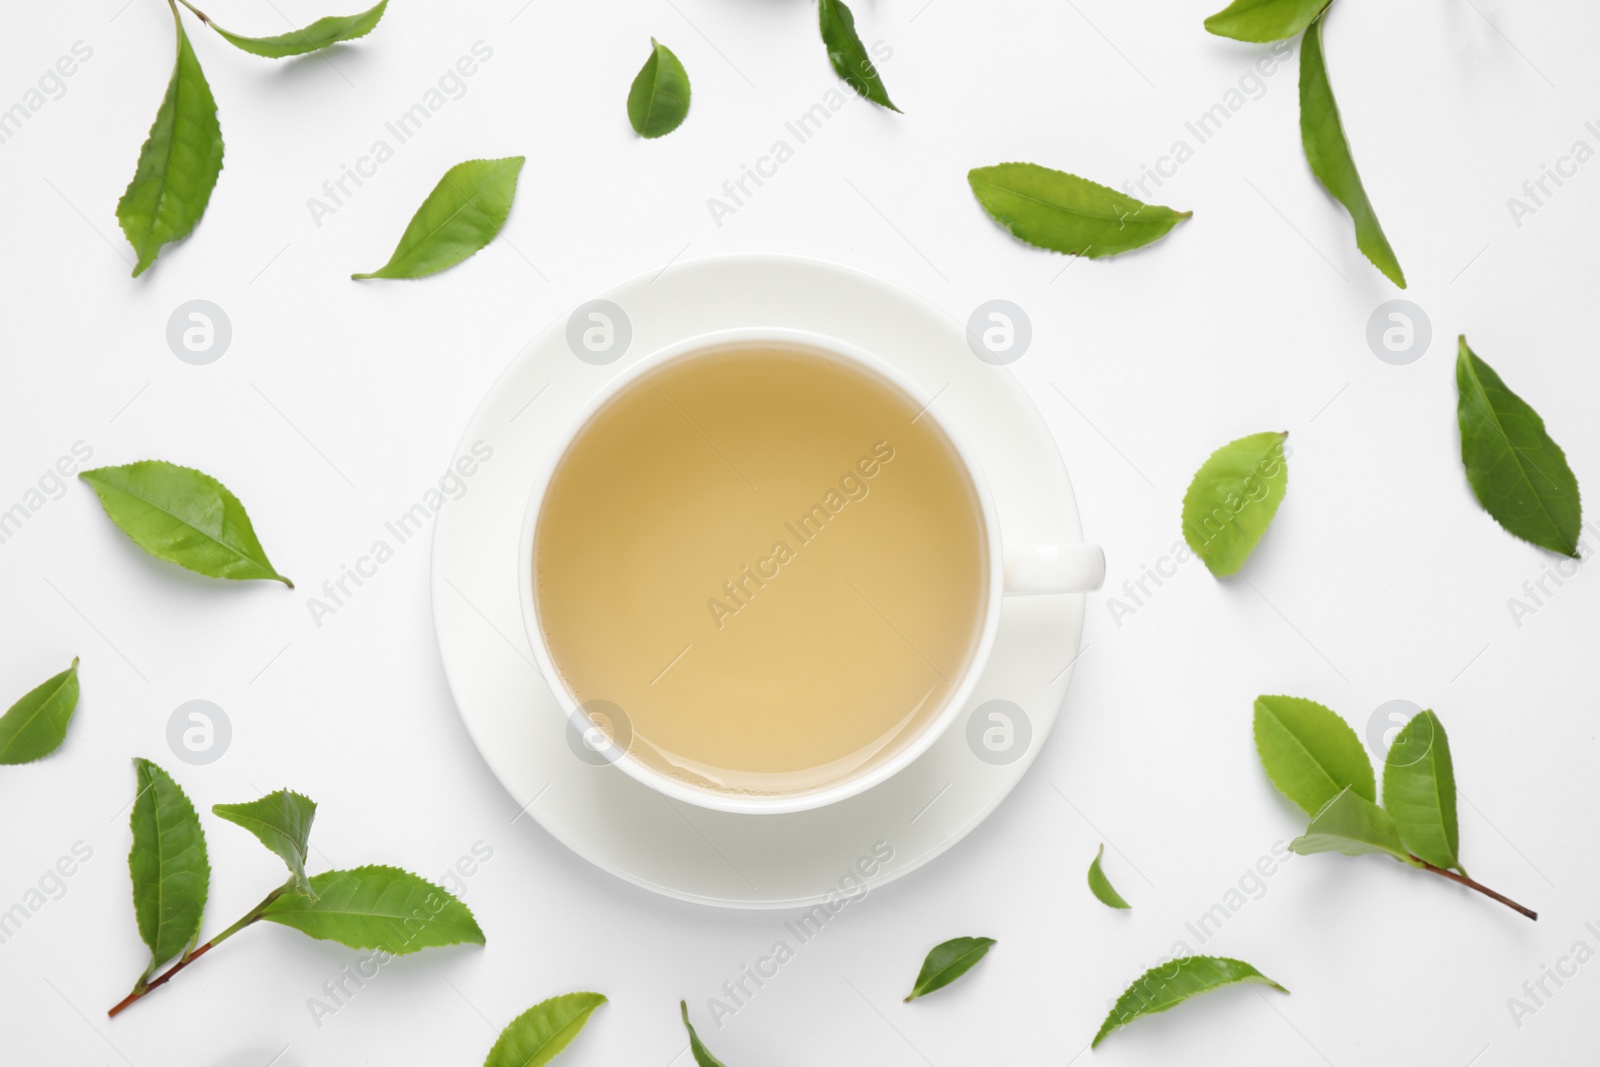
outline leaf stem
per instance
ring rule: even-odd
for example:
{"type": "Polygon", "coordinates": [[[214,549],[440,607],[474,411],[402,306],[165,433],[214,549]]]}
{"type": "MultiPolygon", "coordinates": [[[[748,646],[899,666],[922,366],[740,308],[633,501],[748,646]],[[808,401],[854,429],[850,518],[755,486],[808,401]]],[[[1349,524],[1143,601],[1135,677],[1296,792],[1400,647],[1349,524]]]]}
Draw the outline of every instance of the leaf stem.
{"type": "Polygon", "coordinates": [[[240,919],[205,943],[186,952],[170,967],[158,976],[147,981],[143,978],[125,998],[108,1010],[108,1017],[115,1017],[136,1001],[167,982],[179,972],[215,946],[260,919],[265,909],[281,896],[295,887],[293,877],[285,884],[275,889],[240,919]]]}
{"type": "Polygon", "coordinates": [[[1429,871],[1468,887],[1516,911],[1531,920],[1537,921],[1538,916],[1536,912],[1485,886],[1466,876],[1447,869],[1441,868],[1413,856],[1413,860],[1429,871]]]}
{"type": "Polygon", "coordinates": [[[211,21],[207,15],[187,0],[178,0],[187,8],[204,24],[208,26],[212,25],[211,21]]]}

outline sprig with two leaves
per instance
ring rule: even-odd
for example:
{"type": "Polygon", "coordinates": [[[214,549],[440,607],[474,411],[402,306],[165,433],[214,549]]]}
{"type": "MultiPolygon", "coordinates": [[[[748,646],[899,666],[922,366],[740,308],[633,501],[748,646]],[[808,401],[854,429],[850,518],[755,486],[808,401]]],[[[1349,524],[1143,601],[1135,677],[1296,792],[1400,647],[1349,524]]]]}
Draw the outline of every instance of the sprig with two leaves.
{"type": "Polygon", "coordinates": [[[188,0],[167,0],[175,24],[177,60],[155,119],[140,152],[134,176],[117,206],[117,218],[137,257],[132,276],[138,277],[154,263],[165,245],[187,237],[203,217],[223,166],[224,144],[213,93],[183,25],[178,3],[237,48],[252,55],[275,59],[303,55],[364,36],[380,22],[389,0],[356,15],[327,17],[277,36],[249,37],[221,28],[188,0]]]}
{"type": "Polygon", "coordinates": [[[1407,286],[1403,269],[1380,224],[1357,170],[1328,74],[1323,46],[1323,29],[1332,0],[1234,0],[1228,7],[1205,20],[1206,29],[1216,35],[1251,43],[1271,43],[1302,34],[1300,77],[1300,126],[1304,152],[1314,175],[1335,199],[1343,205],[1353,220],[1358,248],[1378,270],[1402,290],[1407,286]]]}

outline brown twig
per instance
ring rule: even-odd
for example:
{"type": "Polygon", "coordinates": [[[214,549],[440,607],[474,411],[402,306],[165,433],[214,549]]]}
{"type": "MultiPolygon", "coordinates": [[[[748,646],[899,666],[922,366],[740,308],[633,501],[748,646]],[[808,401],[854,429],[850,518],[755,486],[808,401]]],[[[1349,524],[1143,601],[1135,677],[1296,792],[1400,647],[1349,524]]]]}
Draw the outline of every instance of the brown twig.
{"type": "Polygon", "coordinates": [[[1536,912],[1485,886],[1466,876],[1447,869],[1441,868],[1413,856],[1416,861],[1425,869],[1470,888],[1516,911],[1531,920],[1537,921],[1538,916],[1536,912]]]}
{"type": "Polygon", "coordinates": [[[212,948],[215,941],[200,946],[190,953],[184,955],[169,969],[150,981],[141,988],[129,993],[125,998],[107,1012],[108,1017],[115,1017],[135,1001],[168,981],[179,971],[212,948]]]}
{"type": "Polygon", "coordinates": [[[141,980],[127,996],[108,1011],[108,1017],[115,1017],[136,1001],[167,982],[180,971],[218,944],[260,919],[266,908],[278,898],[293,889],[295,880],[292,876],[289,881],[271,892],[247,914],[204,944],[184,954],[168,969],[147,982],[141,980]]]}

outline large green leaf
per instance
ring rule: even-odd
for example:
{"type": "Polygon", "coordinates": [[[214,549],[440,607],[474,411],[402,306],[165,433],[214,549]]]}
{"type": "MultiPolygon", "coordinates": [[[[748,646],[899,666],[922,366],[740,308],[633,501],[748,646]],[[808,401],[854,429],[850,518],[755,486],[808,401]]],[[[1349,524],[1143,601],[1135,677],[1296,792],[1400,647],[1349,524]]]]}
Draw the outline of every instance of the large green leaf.
{"type": "Polygon", "coordinates": [[[1414,861],[1406,850],[1393,817],[1374,803],[1347,787],[1331,800],[1314,817],[1303,835],[1290,843],[1290,851],[1304,855],[1335,851],[1354,856],[1377,853],[1385,854],[1414,865],[1414,861]]]}
{"type": "Polygon", "coordinates": [[[1166,1011],[1198,994],[1239,982],[1258,982],[1288,994],[1287,989],[1262,974],[1254,967],[1237,959],[1203,956],[1192,956],[1173,960],[1151,969],[1133,983],[1118,999],[1094,1038],[1091,1047],[1097,1046],[1113,1031],[1140,1017],[1166,1011]]]}
{"type": "Polygon", "coordinates": [[[203,216],[222,167],[224,149],[214,98],[180,21],[176,23],[177,57],[169,85],[139,157],[134,176],[118,204],[117,219],[138,257],[133,273],[136,278],[154,262],[164,245],[188,236],[203,216]]]}
{"type": "Polygon", "coordinates": [[[293,583],[274,569],[257,538],[243,504],[225,486],[205,473],[163,461],[151,460],[79,472],[79,477],[94,487],[108,516],[145,552],[203,575],[234,580],[271,579],[293,588],[293,583]]]}
{"type": "Polygon", "coordinates": [[[1407,288],[1404,273],[1383,231],[1357,171],[1332,90],[1325,63],[1322,42],[1322,29],[1326,18],[1318,17],[1303,36],[1300,79],[1301,127],[1304,150],[1312,171],[1333,197],[1347,209],[1354,222],[1358,248],[1387,277],[1402,289],[1407,288]]]}
{"type": "Polygon", "coordinates": [[[1459,843],[1454,774],[1448,740],[1441,722],[1432,710],[1417,713],[1398,734],[1388,752],[1383,779],[1383,806],[1395,821],[1401,839],[1412,854],[1438,868],[1455,868],[1465,874],[1458,857],[1459,843]]]}
{"type": "Polygon", "coordinates": [[[464,943],[484,944],[484,935],[468,907],[445,890],[401,869],[384,866],[366,866],[349,870],[325,872],[309,879],[314,897],[297,893],[281,895],[264,909],[260,918],[294,928],[316,939],[332,940],[357,949],[381,949],[399,956],[432,947],[464,943]]]}
{"type": "Polygon", "coordinates": [[[251,802],[213,805],[213,813],[248,830],[270,850],[284,860],[295,880],[297,891],[312,894],[305,870],[309,835],[316,811],[316,804],[305,796],[285,790],[279,790],[251,802]]]}
{"type": "Polygon", "coordinates": [[[1376,801],[1376,783],[1371,763],[1355,731],[1332,710],[1316,702],[1296,697],[1263,695],[1254,704],[1254,736],[1260,758],[1271,780],[1285,795],[1310,815],[1315,815],[1342,790],[1348,787],[1368,801],[1376,801]]]}
{"type": "Polygon", "coordinates": [[[428,276],[458,264],[486,246],[499,233],[509,215],[525,156],[465,161],[449,169],[413,216],[389,261],[375,272],[352,274],[355,279],[386,278],[408,279],[428,276]]]}
{"type": "Polygon", "coordinates": [[[1291,37],[1311,24],[1330,4],[1332,0],[1234,0],[1229,7],[1205,19],[1205,29],[1214,34],[1247,42],[1266,43],[1291,37]]]}
{"type": "Polygon", "coordinates": [[[1100,901],[1109,907],[1117,909],[1127,909],[1131,907],[1114,888],[1101,868],[1105,845],[1102,843],[1088,871],[1087,880],[1092,893],[1100,901]]]}
{"type": "Polygon", "coordinates": [[[1198,470],[1185,495],[1181,514],[1184,539],[1216,577],[1231,575],[1240,569],[1266,530],[1285,495],[1287,484],[1287,465],[1283,447],[1287,432],[1264,432],[1238,439],[1216,450],[1198,470]]]}
{"type": "Polygon", "coordinates": [[[693,1058],[697,1067],[727,1067],[724,1063],[711,1054],[699,1037],[695,1029],[689,1020],[687,1013],[686,1002],[680,1000],[680,1013],[690,1039],[690,1046],[693,1058]]]}
{"type": "Polygon", "coordinates": [[[821,33],[834,71],[858,94],[890,110],[901,111],[891,101],[881,77],[856,31],[853,14],[842,0],[819,0],[819,17],[821,33]]]}
{"type": "Polygon", "coordinates": [[[0,764],[12,765],[29,763],[50,754],[62,744],[79,699],[78,659],[74,658],[68,669],[46,680],[19,699],[0,719],[0,764]]]}
{"type": "Polygon", "coordinates": [[[376,27],[384,14],[388,0],[381,0],[375,7],[355,15],[323,17],[301,29],[270,37],[249,37],[233,33],[217,25],[202,14],[202,19],[217,33],[243,51],[267,58],[282,58],[300,55],[323,49],[335,44],[363,37],[376,27]]]}
{"type": "Polygon", "coordinates": [[[1030,163],[1014,162],[972,169],[967,178],[979,203],[992,217],[1022,241],[1054,252],[1097,258],[1123,253],[1155,242],[1193,214],[1143,202],[1081,177],[1030,163]]]}
{"type": "Polygon", "coordinates": [[[1534,544],[1577,559],[1581,520],[1581,501],[1578,484],[1561,448],[1547,435],[1542,418],[1503,383],[1498,374],[1473,352],[1463,335],[1460,339],[1456,376],[1462,459],[1470,485],[1483,508],[1508,532],[1534,544]]]}
{"type": "Polygon", "coordinates": [[[691,89],[688,76],[681,62],[672,51],[652,38],[652,52],[631,85],[627,103],[628,118],[635,132],[647,139],[657,138],[673,131],[684,121],[690,106],[691,89]]]}
{"type": "Polygon", "coordinates": [[[185,951],[197,939],[207,898],[210,872],[204,836],[196,811],[181,788],[163,769],[148,760],[135,759],[137,791],[130,819],[132,838],[129,864],[138,929],[152,956],[144,975],[145,979],[162,963],[185,951]]]}
{"type": "Polygon", "coordinates": [[[983,957],[997,941],[986,937],[958,937],[935,946],[927,955],[911,992],[903,999],[907,1002],[947,986],[965,974],[983,957]]]}
{"type": "Polygon", "coordinates": [[[484,1062],[484,1067],[542,1067],[568,1046],[586,1024],[592,1012],[608,1000],[605,996],[591,992],[574,992],[545,1000],[528,1009],[511,1022],[498,1037],[484,1062]]]}

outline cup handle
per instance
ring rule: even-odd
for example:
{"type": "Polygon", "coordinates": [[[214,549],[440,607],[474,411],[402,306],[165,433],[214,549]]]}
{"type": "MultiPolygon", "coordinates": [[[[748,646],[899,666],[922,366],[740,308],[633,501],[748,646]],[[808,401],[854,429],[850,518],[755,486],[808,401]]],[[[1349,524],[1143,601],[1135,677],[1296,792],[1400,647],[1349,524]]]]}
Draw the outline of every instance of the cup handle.
{"type": "Polygon", "coordinates": [[[1105,557],[1101,546],[1081,543],[1007,546],[1004,552],[1004,595],[1032,595],[1056,593],[1079,593],[1100,589],[1105,577],[1105,557]]]}

